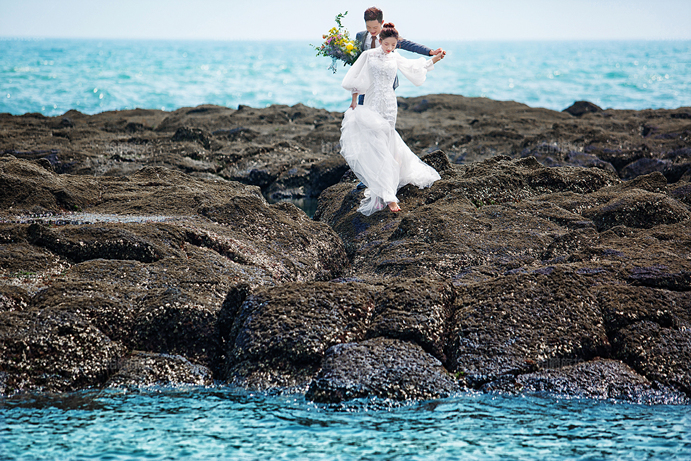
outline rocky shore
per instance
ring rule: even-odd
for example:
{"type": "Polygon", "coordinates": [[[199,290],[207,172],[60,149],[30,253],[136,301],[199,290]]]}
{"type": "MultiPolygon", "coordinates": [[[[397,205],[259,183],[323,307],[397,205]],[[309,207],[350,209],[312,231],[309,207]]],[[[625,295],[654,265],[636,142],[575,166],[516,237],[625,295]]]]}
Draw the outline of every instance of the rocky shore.
{"type": "Polygon", "coordinates": [[[355,212],[363,193],[337,151],[342,114],[299,105],[263,108],[202,106],[169,112],[140,110],[85,115],[72,110],[61,117],[0,115],[0,393],[65,392],[87,388],[231,384],[264,391],[299,392],[316,402],[335,403],[354,398],[433,399],[468,390],[621,400],[630,402],[689,404],[691,387],[691,109],[634,111],[603,110],[583,101],[560,113],[514,103],[450,95],[432,95],[399,100],[399,132],[412,149],[440,172],[442,179],[428,189],[402,188],[400,213],[380,212],[368,217],[355,212]],[[313,219],[294,205],[319,198],[313,219]]]}

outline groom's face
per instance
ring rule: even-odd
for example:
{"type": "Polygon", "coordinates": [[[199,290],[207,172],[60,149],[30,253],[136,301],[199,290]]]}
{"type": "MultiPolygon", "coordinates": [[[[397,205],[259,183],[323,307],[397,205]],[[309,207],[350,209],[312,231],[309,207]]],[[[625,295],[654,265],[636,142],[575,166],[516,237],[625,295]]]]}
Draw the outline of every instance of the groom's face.
{"type": "Polygon", "coordinates": [[[369,20],[371,21],[366,21],[366,27],[368,32],[374,36],[378,36],[382,29],[382,26],[383,22],[380,22],[376,20],[369,20]]]}

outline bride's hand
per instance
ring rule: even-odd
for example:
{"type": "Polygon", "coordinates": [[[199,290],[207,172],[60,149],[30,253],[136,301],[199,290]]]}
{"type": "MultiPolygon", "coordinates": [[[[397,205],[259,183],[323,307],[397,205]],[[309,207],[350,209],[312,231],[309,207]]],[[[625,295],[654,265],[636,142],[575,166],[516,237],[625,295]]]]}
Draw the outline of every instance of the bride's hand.
{"type": "Polygon", "coordinates": [[[352,96],[352,101],[349,107],[349,108],[355,110],[358,104],[358,98],[359,94],[355,93],[352,96]]]}
{"type": "Polygon", "coordinates": [[[442,51],[432,57],[432,61],[436,64],[439,61],[445,57],[447,51],[441,50],[442,51]]]}

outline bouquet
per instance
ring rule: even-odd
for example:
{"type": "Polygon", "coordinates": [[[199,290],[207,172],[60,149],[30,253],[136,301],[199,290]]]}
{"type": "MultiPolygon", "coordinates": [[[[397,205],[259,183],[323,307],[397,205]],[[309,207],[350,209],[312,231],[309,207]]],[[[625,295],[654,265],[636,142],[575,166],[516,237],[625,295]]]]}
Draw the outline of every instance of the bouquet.
{"type": "Polygon", "coordinates": [[[341,14],[340,12],[335,19],[337,26],[330,29],[328,34],[323,35],[324,43],[320,46],[310,45],[317,51],[316,55],[321,56],[330,57],[333,61],[329,67],[334,73],[337,71],[336,65],[337,61],[343,61],[344,65],[353,64],[357,59],[361,52],[359,45],[355,40],[351,40],[347,31],[342,25],[341,20],[348,12],[341,14]]]}

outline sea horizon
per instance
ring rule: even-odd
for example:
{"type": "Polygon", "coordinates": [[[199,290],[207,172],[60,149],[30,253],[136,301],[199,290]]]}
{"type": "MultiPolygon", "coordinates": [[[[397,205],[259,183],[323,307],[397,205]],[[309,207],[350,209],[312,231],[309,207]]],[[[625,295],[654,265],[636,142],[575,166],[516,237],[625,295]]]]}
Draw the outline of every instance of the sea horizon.
{"type": "MultiPolygon", "coordinates": [[[[345,111],[350,96],[339,85],[348,68],[340,66],[335,74],[329,70],[330,59],[316,56],[309,40],[234,40],[62,38],[34,37],[0,37],[1,42],[10,43],[0,51],[0,112],[15,115],[36,112],[55,117],[73,109],[87,114],[138,108],[171,111],[184,107],[212,104],[233,108],[242,105],[260,108],[276,104],[294,105],[298,103],[334,111],[345,111]]],[[[458,94],[469,97],[485,97],[500,101],[515,101],[529,106],[561,111],[580,100],[587,100],[605,109],[639,110],[648,109],[672,109],[691,106],[691,40],[617,40],[435,41],[419,40],[424,44],[448,49],[447,59],[435,67],[422,87],[416,87],[402,77],[397,96],[410,97],[432,94],[458,94]]],[[[401,52],[406,58],[419,58],[412,53],[401,52]]]]}

